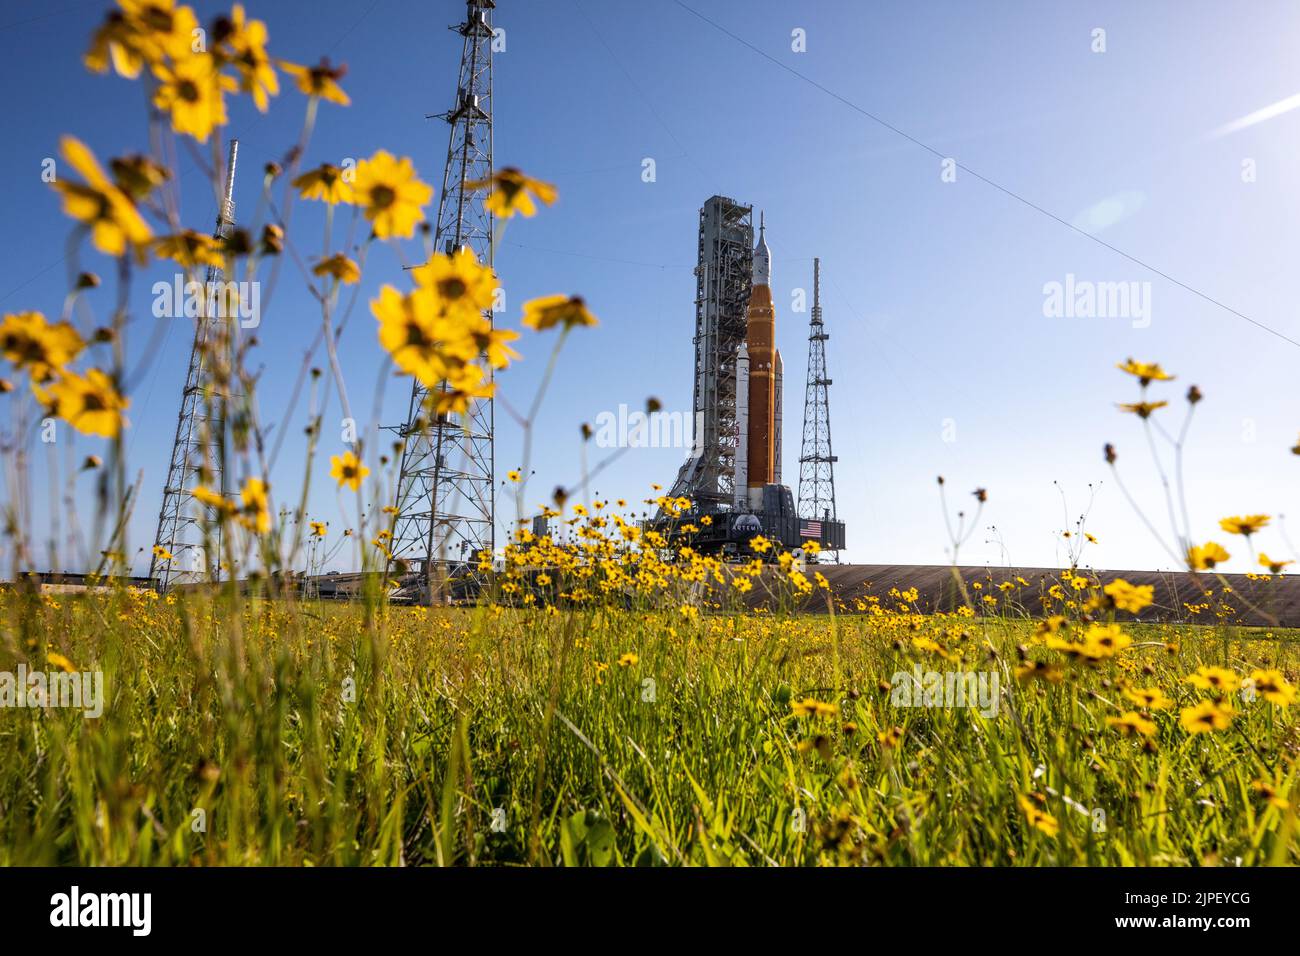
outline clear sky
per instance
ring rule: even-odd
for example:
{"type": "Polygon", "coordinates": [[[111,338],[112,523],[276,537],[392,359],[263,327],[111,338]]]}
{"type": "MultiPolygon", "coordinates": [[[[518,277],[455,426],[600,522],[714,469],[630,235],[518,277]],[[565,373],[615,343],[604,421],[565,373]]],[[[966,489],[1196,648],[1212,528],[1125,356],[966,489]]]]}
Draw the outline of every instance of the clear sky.
{"type": "MultiPolygon", "coordinates": [[[[1245,512],[1283,513],[1300,503],[1300,458],[1287,452],[1300,433],[1300,347],[1248,320],[1300,342],[1295,281],[1300,217],[1300,111],[1280,109],[1231,125],[1300,92],[1300,7],[1285,3],[1159,2],[778,2],[774,0],[683,0],[733,37],[671,0],[500,0],[496,14],[508,47],[496,57],[496,159],[558,184],[561,201],[534,219],[511,221],[497,259],[512,326],[525,299],[555,292],[583,293],[602,326],[573,333],[536,426],[532,505],[580,475],[580,423],[656,395],[668,410],[690,411],[695,247],[699,205],[718,192],[765,209],[786,381],[785,462],[789,482],[799,453],[808,314],[791,312],[792,290],[811,287],[812,257],[821,257],[839,513],[848,524],[849,560],[876,564],[947,561],[935,476],[946,475],[954,511],[980,485],[990,497],[962,561],[1052,566],[1066,559],[1059,533],[1095,496],[1087,528],[1100,540],[1083,558],[1097,568],[1167,567],[1172,563],[1136,518],[1104,466],[1102,444],[1116,443],[1123,480],[1162,530],[1163,502],[1138,421],[1113,403],[1134,400],[1137,385],[1114,367],[1127,356],[1161,362],[1179,378],[1160,388],[1170,428],[1181,422],[1186,385],[1203,389],[1185,463],[1194,533],[1228,543],[1239,571],[1246,553],[1216,529],[1218,517],[1245,512]],[[1046,284],[1150,282],[1142,313],[1121,317],[1045,316],[1046,284]],[[943,157],[957,160],[956,181],[945,181],[943,157]],[[655,160],[655,182],[642,181],[644,159],[655,160]],[[792,31],[804,30],[806,51],[793,51],[792,31]]],[[[102,158],[144,148],[147,126],[137,83],[86,73],[78,61],[107,3],[7,0],[0,8],[0,69],[4,144],[0,156],[0,310],[61,311],[68,223],[39,171],[64,131],[81,136],[102,158]]],[[[433,114],[452,105],[463,5],[449,0],[253,0],[248,11],[269,24],[272,54],[299,62],[345,61],[351,109],[323,105],[307,164],[366,156],[381,147],[412,157],[424,181],[440,183],[448,130],[433,114]]],[[[132,525],[132,548],[150,545],[192,333],[177,321],[131,398],[130,473],[143,469],[144,491],[132,525]]],[[[284,421],[288,393],[320,315],[288,269],[251,361],[262,368],[262,418],[288,435],[271,484],[298,487],[304,410],[284,421]]],[[[240,97],[226,132],[242,140],[237,210],[252,213],[261,184],[253,172],[288,149],[300,125],[304,99],[288,87],[263,118],[240,97]]],[[[368,409],[382,355],[366,302],[382,284],[405,281],[393,253],[376,247],[367,264],[361,303],[340,344],[353,401],[368,409]]],[[[682,451],[636,448],[597,478],[602,497],[644,498],[652,480],[671,485],[682,451]]],[[[525,359],[499,378],[503,399],[524,408],[538,384],[550,338],[524,336],[525,359]]],[[[216,210],[194,170],[185,179],[185,219],[206,232],[216,210]]],[[[310,517],[350,525],[321,463],[310,517]]],[[[522,431],[498,412],[498,474],[520,462],[522,431]]],[[[319,210],[298,206],[294,225],[305,256],[319,255],[319,210]]],[[[150,334],[148,283],[140,284],[131,344],[137,358],[150,334]]],[[[382,420],[396,425],[405,413],[409,380],[388,382],[382,420]]],[[[1258,542],[1269,553],[1287,552],[1272,528],[1258,542]]],[[[221,8],[195,3],[206,24],[221,8]]],[[[92,252],[82,265],[111,274],[92,252]]]]}

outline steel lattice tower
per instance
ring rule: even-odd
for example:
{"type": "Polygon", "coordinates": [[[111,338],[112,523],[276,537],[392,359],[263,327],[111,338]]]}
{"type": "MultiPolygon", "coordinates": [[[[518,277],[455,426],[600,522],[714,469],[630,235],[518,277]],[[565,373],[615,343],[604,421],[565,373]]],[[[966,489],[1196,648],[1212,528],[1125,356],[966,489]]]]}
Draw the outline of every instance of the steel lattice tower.
{"type": "MultiPolygon", "coordinates": [[[[431,600],[435,566],[450,572],[455,564],[474,561],[480,551],[495,549],[494,484],[494,413],[492,399],[474,401],[467,415],[435,415],[427,408],[431,390],[415,380],[405,424],[399,429],[403,447],[391,552],[395,558],[418,565],[430,590],[423,597],[431,600]]],[[[482,264],[493,265],[493,217],[486,208],[484,191],[465,187],[466,182],[488,180],[493,170],[492,113],[492,28],[488,12],[495,8],[494,0],[468,0],[465,23],[450,28],[462,34],[463,46],[454,108],[439,116],[451,125],[435,232],[435,249],[448,254],[463,246],[470,248],[482,264]]]]}
{"type": "Polygon", "coordinates": [[[828,389],[832,381],[827,375],[825,346],[828,336],[824,329],[819,296],[819,259],[814,258],[813,302],[811,313],[799,486],[799,514],[801,518],[816,520],[836,520],[836,514],[833,466],[837,459],[832,452],[828,389]]]}
{"type": "Polygon", "coordinates": [[[701,207],[698,243],[694,379],[695,442],[700,453],[684,462],[671,489],[671,497],[687,497],[707,510],[731,507],[734,498],[737,436],[736,379],[737,351],[746,338],[747,320],[746,309],[752,286],[753,231],[752,207],[715,194],[701,207]]]}
{"type": "MultiPolygon", "coordinates": [[[[210,309],[214,297],[204,294],[205,304],[196,320],[195,334],[178,416],[178,420],[154,543],[172,555],[171,560],[160,560],[156,550],[151,559],[149,575],[164,592],[177,580],[197,581],[207,579],[210,571],[220,567],[220,531],[215,510],[204,508],[206,520],[217,527],[215,562],[208,562],[200,522],[193,506],[192,490],[196,484],[205,483],[226,493],[224,469],[225,420],[214,414],[210,393],[210,349],[228,339],[220,309],[210,309]]],[[[223,241],[229,237],[234,221],[233,187],[239,141],[230,141],[224,189],[213,237],[223,241]]],[[[205,275],[205,294],[224,281],[223,269],[210,265],[205,275]]],[[[229,301],[220,295],[215,301],[229,301]]]]}

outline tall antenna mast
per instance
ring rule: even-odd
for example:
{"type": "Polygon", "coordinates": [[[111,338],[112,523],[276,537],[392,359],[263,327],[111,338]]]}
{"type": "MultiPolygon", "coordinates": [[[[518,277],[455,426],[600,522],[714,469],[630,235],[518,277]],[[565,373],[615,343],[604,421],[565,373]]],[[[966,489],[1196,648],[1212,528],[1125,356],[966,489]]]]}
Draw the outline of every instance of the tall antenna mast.
{"type": "MultiPolygon", "coordinates": [[[[494,484],[494,412],[492,399],[474,400],[466,414],[434,414],[430,409],[430,389],[415,380],[406,421],[399,430],[403,447],[391,549],[393,557],[409,562],[421,573],[422,599],[430,602],[450,577],[469,577],[481,552],[493,552],[495,544],[494,484]]],[[[466,181],[488,181],[493,171],[492,112],[492,28],[489,12],[495,8],[494,0],[467,0],[465,23],[450,28],[462,34],[463,46],[454,108],[439,116],[451,125],[435,234],[435,250],[446,254],[468,246],[482,264],[493,265],[493,217],[486,207],[483,191],[465,188],[466,181]]],[[[490,309],[484,316],[492,322],[490,309]]],[[[437,390],[448,389],[444,381],[437,390]]]]}
{"type": "Polygon", "coordinates": [[[827,375],[825,346],[828,336],[824,329],[819,294],[819,259],[814,258],[813,306],[811,311],[806,389],[799,485],[799,514],[801,518],[824,522],[836,521],[836,513],[833,466],[837,459],[832,452],[828,389],[832,381],[827,375]]]}
{"type": "MultiPolygon", "coordinates": [[[[220,525],[213,510],[204,508],[207,521],[218,526],[215,561],[210,563],[204,549],[202,530],[191,503],[193,486],[204,482],[226,493],[222,451],[225,441],[225,421],[211,414],[215,406],[204,393],[210,340],[227,341],[219,324],[227,320],[221,308],[210,308],[211,303],[230,303],[230,296],[209,293],[225,280],[222,268],[209,265],[185,382],[169,468],[163,494],[149,575],[164,593],[175,581],[200,581],[220,565],[220,525]],[[170,554],[170,558],[160,557],[160,551],[170,554]]],[[[212,236],[223,243],[229,237],[234,223],[233,191],[239,140],[230,140],[224,190],[212,236]]]]}

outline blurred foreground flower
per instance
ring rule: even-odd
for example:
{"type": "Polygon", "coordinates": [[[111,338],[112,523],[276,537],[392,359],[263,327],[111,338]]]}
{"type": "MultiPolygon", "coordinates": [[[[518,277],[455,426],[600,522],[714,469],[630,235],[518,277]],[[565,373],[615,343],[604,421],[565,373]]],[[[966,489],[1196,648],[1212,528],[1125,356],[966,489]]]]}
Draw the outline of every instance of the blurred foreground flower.
{"type": "Polygon", "coordinates": [[[350,100],[337,82],[346,74],[346,66],[333,67],[327,58],[323,58],[317,66],[308,67],[281,60],[278,64],[282,70],[295,78],[297,87],[303,94],[316,97],[344,106],[350,105],[350,100]]]}
{"type": "Polygon", "coordinates": [[[1245,536],[1249,536],[1269,524],[1271,519],[1269,515],[1256,514],[1244,516],[1234,516],[1221,519],[1220,526],[1226,532],[1245,536]]]}
{"type": "Polygon", "coordinates": [[[1144,387],[1152,381],[1168,381],[1173,380],[1175,376],[1168,375],[1158,363],[1139,362],[1129,357],[1125,362],[1116,367],[1123,371],[1140,379],[1140,384],[1144,387]]]}
{"type": "Polygon", "coordinates": [[[408,238],[413,235],[416,223],[424,220],[423,206],[429,202],[433,194],[432,187],[418,179],[413,165],[408,156],[400,159],[381,149],[368,159],[363,159],[357,164],[353,186],[354,202],[363,207],[365,216],[371,223],[375,235],[381,239],[393,237],[408,238]]]}
{"type": "Polygon", "coordinates": [[[361,462],[350,449],[342,455],[331,456],[331,467],[330,476],[336,480],[340,488],[346,486],[355,491],[359,489],[364,478],[370,473],[370,469],[361,462]]]}
{"type": "Polygon", "coordinates": [[[238,85],[234,78],[222,74],[214,58],[206,54],[195,54],[170,65],[157,63],[152,70],[160,82],[154,94],[153,103],[156,108],[170,115],[172,130],[178,134],[190,135],[200,143],[206,143],[214,128],[226,125],[228,120],[224,98],[225,92],[238,90],[238,85]]]}
{"type": "Polygon", "coordinates": [[[175,6],[174,0],[118,0],[119,9],[111,11],[93,36],[90,49],[83,57],[84,65],[93,72],[106,73],[110,62],[120,76],[130,79],[138,77],[144,64],[160,64],[166,56],[180,58],[190,55],[198,20],[189,6],[175,6]]]}
{"type": "Polygon", "coordinates": [[[279,81],[266,50],[268,32],[263,21],[246,19],[244,5],[235,3],[229,18],[222,17],[217,20],[214,32],[218,55],[233,64],[239,74],[239,89],[251,95],[258,110],[265,113],[269,104],[269,97],[279,93],[279,81]]]}
{"type": "Polygon", "coordinates": [[[1230,554],[1221,546],[1214,542],[1209,542],[1201,546],[1192,546],[1188,549],[1187,562],[1190,569],[1197,571],[1214,569],[1217,565],[1230,560],[1230,554]]]}
{"type": "Polygon", "coordinates": [[[552,295],[531,300],[524,304],[522,324],[537,331],[544,331],[561,324],[566,331],[576,326],[590,327],[597,325],[598,321],[586,307],[585,301],[579,296],[552,295]]]}
{"type": "Polygon", "coordinates": [[[353,188],[344,178],[342,169],[326,162],[320,166],[301,175],[292,180],[291,185],[300,191],[300,196],[305,199],[320,200],[330,204],[353,202],[353,188]]]}
{"type": "Polygon", "coordinates": [[[39,400],[79,432],[116,438],[127,423],[123,415],[130,402],[118,392],[110,377],[102,371],[91,368],[84,377],[74,372],[65,371],[49,386],[33,386],[39,400]]]}
{"type": "Polygon", "coordinates": [[[41,312],[6,313],[0,323],[0,353],[18,369],[26,369],[34,382],[43,382],[75,358],[86,347],[84,342],[73,326],[65,322],[49,324],[41,312]]]}
{"type": "Polygon", "coordinates": [[[485,203],[488,210],[496,216],[507,219],[519,213],[528,218],[536,214],[535,198],[548,206],[555,203],[558,193],[554,185],[529,177],[515,167],[504,167],[485,180],[465,182],[465,188],[477,190],[490,187],[492,191],[485,203]]]}
{"type": "Polygon", "coordinates": [[[1224,730],[1229,727],[1235,714],[1231,708],[1219,702],[1206,700],[1192,707],[1183,708],[1180,714],[1180,722],[1187,731],[1194,734],[1224,730]]]}
{"type": "Polygon", "coordinates": [[[241,506],[239,520],[248,530],[258,533],[266,533],[271,525],[268,494],[270,488],[261,478],[250,477],[246,481],[241,493],[241,506]]]}
{"type": "Polygon", "coordinates": [[[331,276],[342,284],[355,284],[360,280],[361,272],[357,264],[343,253],[337,253],[332,256],[321,260],[312,270],[313,274],[319,276],[331,276]]]}
{"type": "Polygon", "coordinates": [[[62,195],[65,214],[91,227],[93,243],[98,250],[110,256],[121,256],[132,246],[142,260],[145,245],[152,237],[152,231],[126,193],[107,178],[91,151],[78,139],[66,134],[61,140],[61,151],[65,159],[86,180],[83,185],[60,178],[52,185],[62,195]]]}

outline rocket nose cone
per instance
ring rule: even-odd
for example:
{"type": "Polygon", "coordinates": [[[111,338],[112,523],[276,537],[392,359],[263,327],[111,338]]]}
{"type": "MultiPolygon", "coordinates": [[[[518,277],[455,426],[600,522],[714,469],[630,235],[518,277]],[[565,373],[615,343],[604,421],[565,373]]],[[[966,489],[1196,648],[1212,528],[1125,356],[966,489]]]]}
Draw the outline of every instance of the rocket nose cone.
{"type": "Polygon", "coordinates": [[[753,284],[758,285],[770,285],[771,271],[771,254],[765,239],[765,226],[761,225],[759,238],[753,253],[753,284]]]}

